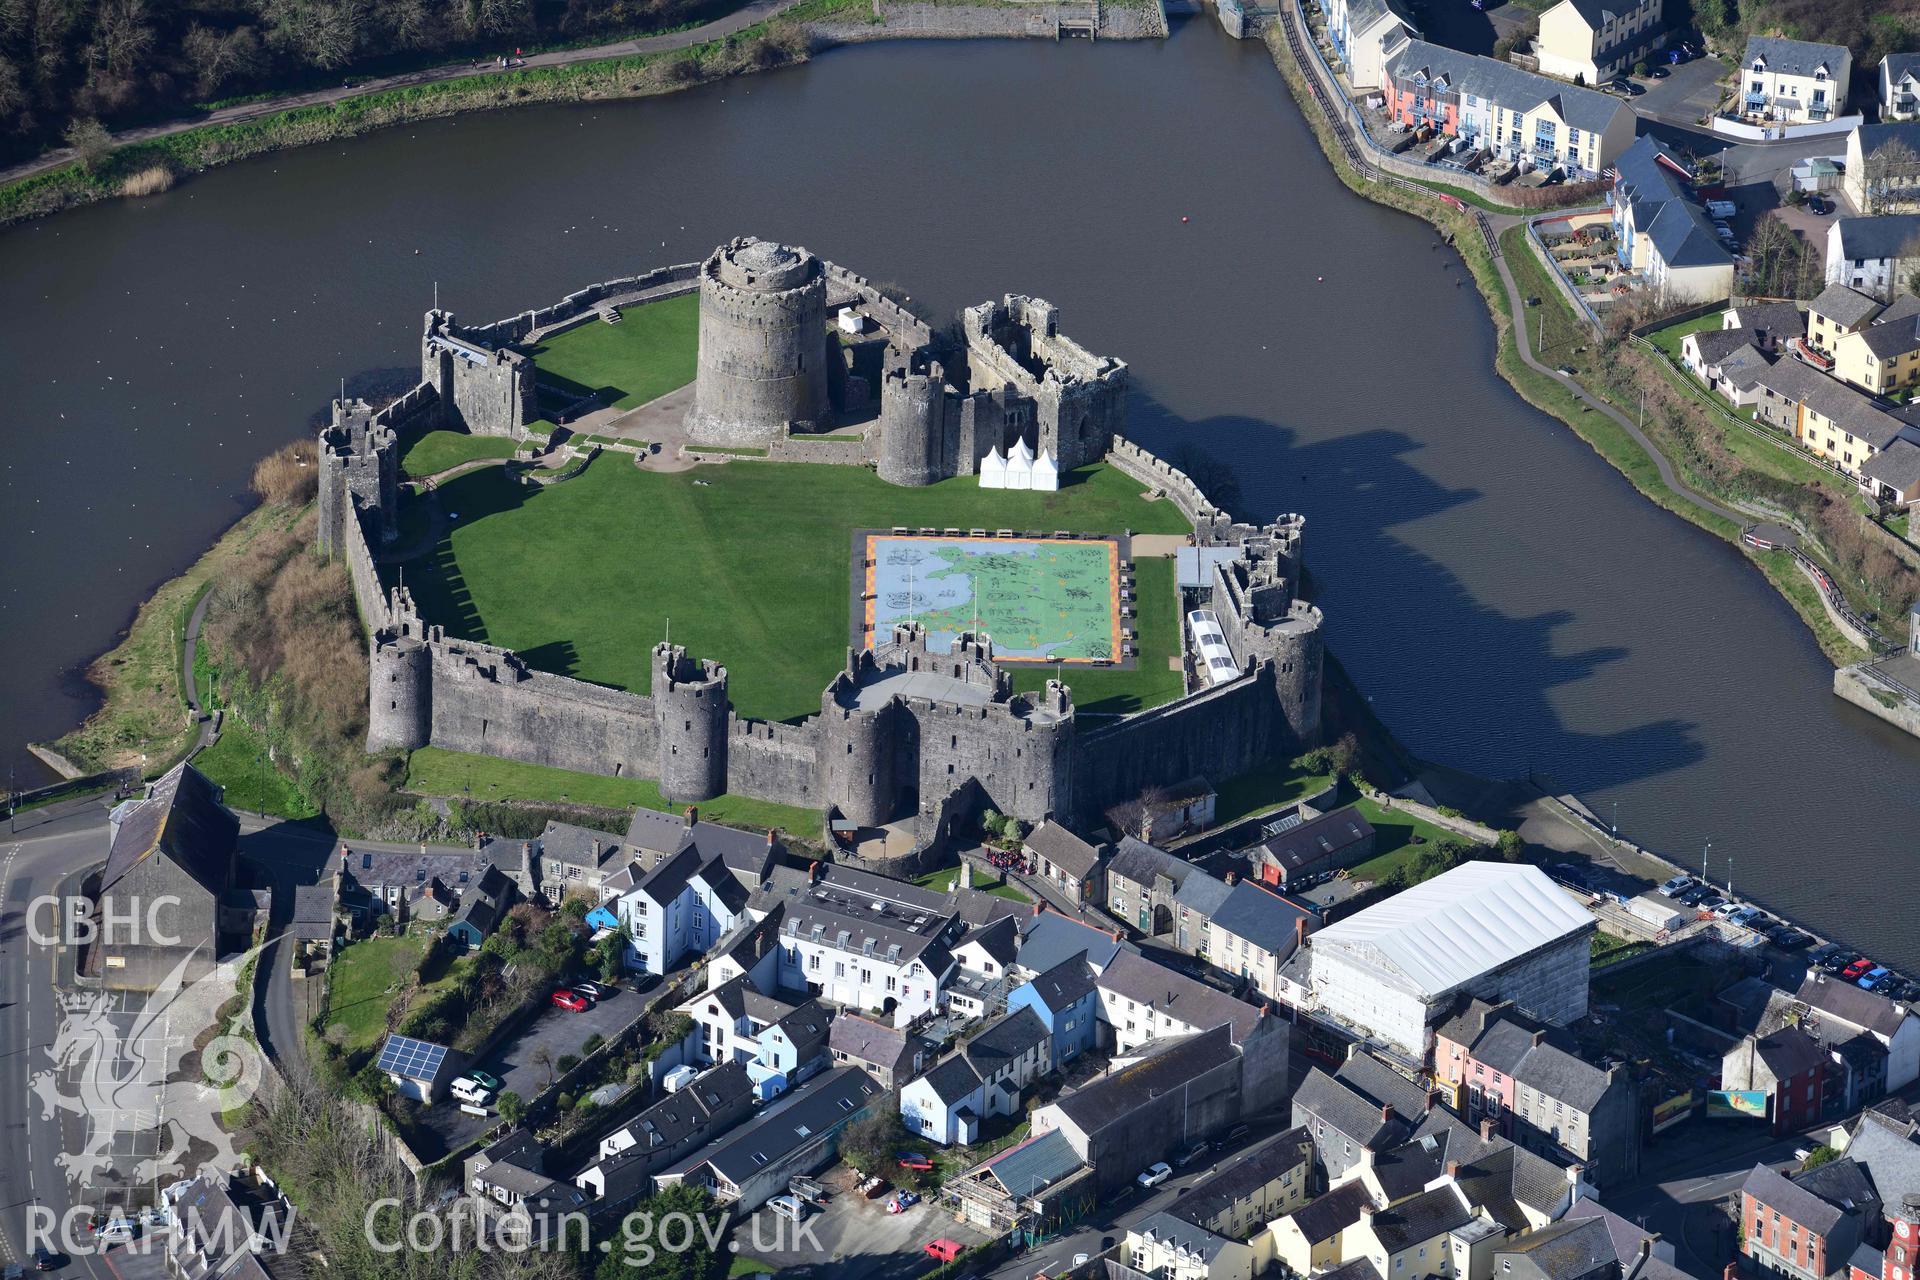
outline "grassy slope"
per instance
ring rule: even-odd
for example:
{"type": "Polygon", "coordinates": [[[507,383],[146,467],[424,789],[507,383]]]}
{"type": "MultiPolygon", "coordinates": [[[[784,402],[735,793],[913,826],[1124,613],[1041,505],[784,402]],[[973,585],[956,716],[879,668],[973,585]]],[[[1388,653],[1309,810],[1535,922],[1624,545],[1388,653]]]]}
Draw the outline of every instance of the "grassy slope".
{"type": "Polygon", "coordinates": [[[1375,857],[1354,867],[1349,874],[1356,880],[1382,880],[1397,866],[1410,863],[1423,850],[1445,841],[1465,845],[1473,842],[1413,816],[1400,809],[1386,810],[1370,797],[1360,796],[1353,805],[1376,830],[1375,857]],[[1411,842],[1416,835],[1423,838],[1427,844],[1417,846],[1411,842]]]}
{"type": "Polygon", "coordinates": [[[1691,333],[1720,329],[1724,312],[1715,312],[1704,316],[1666,326],[1647,334],[1648,340],[1677,362],[1681,357],[1681,340],[1691,333]]]}
{"type": "Polygon", "coordinates": [[[1223,825],[1277,808],[1323,789],[1332,781],[1329,776],[1305,773],[1286,761],[1273,760],[1245,774],[1217,785],[1216,822],[1223,825]]]}
{"type": "Polygon", "coordinates": [[[689,383],[696,373],[698,294],[687,294],[624,310],[619,324],[590,321],[556,335],[531,350],[542,380],[584,393],[597,390],[605,393],[602,402],[621,409],[634,408],[689,383]]]}
{"type": "Polygon", "coordinates": [[[89,668],[89,677],[104,693],[103,707],[85,723],[53,744],[61,755],[95,768],[140,766],[142,754],[149,774],[164,770],[187,749],[192,737],[179,671],[183,630],[195,599],[246,551],[254,536],[265,529],[287,527],[300,513],[262,508],[248,514],[229,530],[182,575],[163,584],[141,607],[123,640],[89,668]]]}
{"type": "Polygon", "coordinates": [[[407,476],[421,478],[432,476],[465,462],[485,458],[509,458],[515,452],[516,444],[512,439],[500,436],[474,436],[462,431],[434,430],[423,433],[406,445],[400,457],[400,469],[407,476]]]}
{"type": "Polygon", "coordinates": [[[275,816],[298,820],[316,816],[318,810],[268,756],[267,745],[251,727],[230,715],[223,723],[220,735],[213,745],[193,759],[194,766],[225,789],[225,802],[235,807],[275,816]]]}
{"type": "MultiPolygon", "coordinates": [[[[460,797],[468,794],[481,801],[520,800],[540,802],[568,802],[612,809],[642,807],[671,813],[681,807],[664,800],[655,781],[594,775],[429,747],[411,752],[405,788],[419,794],[460,797]]],[[[722,796],[700,803],[701,816],[729,825],[756,828],[776,827],[804,838],[816,837],[820,824],[819,812],[737,796],[722,796]]]]}
{"type": "MultiPolygon", "coordinates": [[[[822,688],[842,665],[850,630],[852,530],[893,525],[1172,532],[1189,528],[1171,504],[1142,502],[1138,484],[1106,466],[1086,469],[1059,493],[983,492],[967,478],[915,490],[888,486],[864,468],[745,463],[672,474],[645,473],[610,455],[573,481],[536,491],[510,484],[494,469],[468,473],[441,487],[442,502],[461,516],[432,562],[408,565],[407,582],[426,616],[459,635],[519,649],[535,666],[622,688],[649,689],[649,647],[671,630],[673,641],[729,664],[732,702],[743,715],[780,720],[817,712],[822,688]]],[[[1164,669],[1175,628],[1171,601],[1143,600],[1142,627],[1163,650],[1143,655],[1138,671],[1076,672],[1072,682],[1082,703],[1117,710],[1178,691],[1178,679],[1164,669]]],[[[1172,576],[1142,561],[1143,587],[1172,576]]]]}

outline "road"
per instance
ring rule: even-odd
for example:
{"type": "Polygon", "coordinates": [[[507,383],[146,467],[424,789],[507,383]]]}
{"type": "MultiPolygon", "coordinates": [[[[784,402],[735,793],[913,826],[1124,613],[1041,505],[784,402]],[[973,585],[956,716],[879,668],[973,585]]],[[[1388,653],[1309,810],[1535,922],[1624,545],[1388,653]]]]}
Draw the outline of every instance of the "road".
{"type": "MultiPolygon", "coordinates": [[[[121,131],[111,138],[116,146],[174,135],[204,126],[240,123],[296,108],[325,105],[380,92],[496,71],[493,61],[469,61],[312,92],[286,95],[225,108],[156,125],[121,131]]],[[[593,46],[535,54],[519,61],[527,68],[553,67],[598,60],[672,51],[724,38],[770,18],[796,0],[756,0],[733,13],[687,30],[593,46]]],[[[70,163],[75,157],[71,148],[60,148],[0,172],[0,184],[13,182],[70,163]]]]}

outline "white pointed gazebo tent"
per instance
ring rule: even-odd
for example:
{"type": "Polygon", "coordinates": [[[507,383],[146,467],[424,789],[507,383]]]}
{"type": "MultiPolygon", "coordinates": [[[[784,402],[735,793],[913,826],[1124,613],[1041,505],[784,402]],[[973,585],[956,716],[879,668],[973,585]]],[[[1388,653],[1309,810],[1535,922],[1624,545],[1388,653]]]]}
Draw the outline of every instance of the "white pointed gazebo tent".
{"type": "Polygon", "coordinates": [[[1059,487],[1059,479],[1058,468],[1048,451],[1043,448],[1033,466],[1031,488],[1035,490],[1056,491],[1059,487]]]}
{"type": "Polygon", "coordinates": [[[1023,490],[1032,488],[1034,454],[1022,437],[1017,440],[1007,456],[1005,488],[1023,490]]]}
{"type": "Polygon", "coordinates": [[[1001,456],[998,446],[994,446],[981,462],[979,469],[979,487],[986,489],[1003,489],[1007,487],[1007,461],[1001,456]]]}

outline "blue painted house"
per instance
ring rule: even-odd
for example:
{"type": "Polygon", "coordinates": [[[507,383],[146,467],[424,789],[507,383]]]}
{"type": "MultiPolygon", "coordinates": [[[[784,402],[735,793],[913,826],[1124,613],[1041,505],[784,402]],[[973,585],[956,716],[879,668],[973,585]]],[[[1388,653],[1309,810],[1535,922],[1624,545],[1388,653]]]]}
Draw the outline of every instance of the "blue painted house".
{"type": "Polygon", "coordinates": [[[1045,1025],[1051,1038],[1051,1067],[1056,1070],[1093,1045],[1098,998],[1094,975],[1083,952],[1065,959],[1012,991],[1008,997],[1008,1012],[1029,1008],[1045,1025]]]}
{"type": "Polygon", "coordinates": [[[457,913],[448,927],[446,936],[450,945],[470,951],[478,950],[504,917],[513,900],[515,886],[497,866],[489,865],[476,884],[468,888],[461,896],[457,913]]]}

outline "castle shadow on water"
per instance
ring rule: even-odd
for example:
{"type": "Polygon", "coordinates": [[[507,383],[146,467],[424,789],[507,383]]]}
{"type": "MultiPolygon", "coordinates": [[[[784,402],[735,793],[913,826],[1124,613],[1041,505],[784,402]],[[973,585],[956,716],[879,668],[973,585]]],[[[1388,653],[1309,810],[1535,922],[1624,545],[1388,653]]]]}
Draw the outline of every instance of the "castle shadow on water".
{"type": "Polygon", "coordinates": [[[596,774],[655,779],[669,801],[698,801],[726,793],[834,812],[863,826],[914,818],[920,854],[932,851],[978,808],[991,807],[1025,820],[1093,821],[1111,804],[1199,775],[1222,781],[1318,737],[1323,655],[1321,611],[1298,597],[1304,518],[1290,514],[1262,527],[1236,523],[1180,472],[1123,437],[1127,365],[1089,352],[1060,333],[1052,305],[1020,295],[966,309],[958,335],[938,333],[858,276],[796,247],[738,238],[697,263],[593,285],[551,307],[470,329],[439,309],[426,315],[420,384],[385,409],[339,400],[321,437],[320,546],[345,559],[370,636],[369,751],[435,746],[596,774]],[[688,434],[700,443],[764,449],[767,457],[868,464],[887,482],[911,487],[978,472],[982,459],[1023,442],[1067,470],[1103,460],[1175,504],[1192,526],[1195,545],[1234,548],[1186,598],[1216,609],[1242,674],[1218,686],[1190,679],[1183,697],[1131,716],[1078,719],[1067,683],[1016,694],[987,637],[964,634],[942,653],[910,622],[848,659],[821,695],[820,713],[793,725],[742,718],[729,705],[726,667],[664,643],[654,647],[648,693],[619,691],[533,669],[514,651],[446,635],[401,588],[382,590],[372,553],[397,533],[399,432],[437,427],[522,439],[537,416],[534,363],[521,344],[597,316],[599,307],[699,291],[699,352],[688,434]],[[863,450],[812,441],[838,414],[873,417],[863,450]]]}

